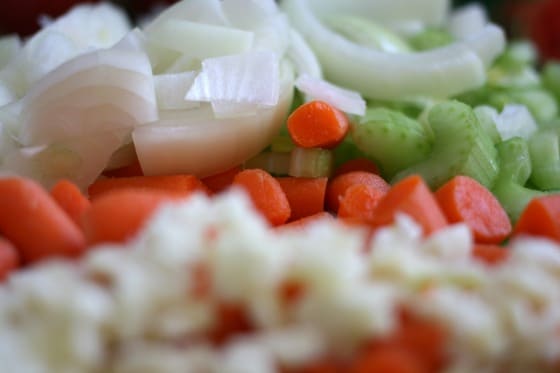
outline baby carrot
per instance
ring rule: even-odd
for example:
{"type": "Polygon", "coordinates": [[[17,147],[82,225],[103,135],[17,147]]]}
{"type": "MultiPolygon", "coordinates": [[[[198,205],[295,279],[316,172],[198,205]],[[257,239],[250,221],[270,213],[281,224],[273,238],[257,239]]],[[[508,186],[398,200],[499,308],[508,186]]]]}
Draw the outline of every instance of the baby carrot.
{"type": "Polygon", "coordinates": [[[328,209],[333,212],[337,212],[339,208],[340,202],[349,187],[356,184],[366,184],[385,192],[389,190],[390,186],[385,180],[378,175],[370,172],[360,171],[351,171],[353,172],[344,173],[333,178],[327,185],[326,198],[326,205],[328,209]]]}
{"type": "Polygon", "coordinates": [[[379,169],[377,165],[372,161],[366,158],[355,158],[345,162],[335,169],[334,174],[333,172],[333,177],[338,176],[338,175],[355,171],[363,171],[372,173],[379,174],[379,169]]]}
{"type": "Polygon", "coordinates": [[[291,113],[287,120],[287,126],[289,134],[293,142],[298,146],[305,148],[312,148],[316,147],[325,148],[333,148],[343,140],[349,129],[349,121],[345,114],[324,101],[311,101],[300,106],[291,113]]]}
{"type": "Polygon", "coordinates": [[[424,368],[415,356],[405,349],[395,346],[390,345],[377,348],[362,354],[358,354],[351,367],[350,373],[427,373],[426,369],[424,368]]]}
{"type": "Polygon", "coordinates": [[[278,229],[304,229],[311,224],[312,224],[323,219],[335,219],[330,213],[323,211],[307,216],[294,220],[282,225],[278,226],[278,229]]]}
{"type": "Polygon", "coordinates": [[[327,177],[314,178],[292,177],[279,177],[277,179],[289,202],[291,211],[289,222],[324,211],[325,197],[327,182],[327,177]]]}
{"type": "Polygon", "coordinates": [[[385,188],[380,188],[366,184],[356,184],[349,187],[348,188],[341,199],[338,211],[338,217],[348,219],[355,221],[360,221],[366,224],[374,220],[375,207],[387,192],[385,188]]]}
{"type": "Polygon", "coordinates": [[[393,223],[395,218],[398,213],[406,214],[416,221],[423,229],[424,234],[428,235],[447,225],[446,219],[433,194],[426,183],[420,176],[415,174],[404,178],[394,185],[391,188],[379,203],[374,212],[373,225],[377,227],[393,223]]]}
{"type": "Polygon", "coordinates": [[[513,230],[513,234],[518,235],[522,234],[546,237],[560,242],[560,194],[553,194],[551,195],[543,196],[532,199],[523,211],[513,230]]]}
{"type": "Polygon", "coordinates": [[[76,225],[42,186],[29,179],[14,177],[0,179],[0,233],[13,243],[19,251],[24,263],[31,263],[54,256],[60,256],[75,257],[82,253],[85,247],[84,235],[76,225]]]}
{"type": "Polygon", "coordinates": [[[93,200],[91,206],[84,214],[82,218],[82,226],[87,242],[91,245],[101,243],[123,243],[135,236],[146,222],[152,215],[158,207],[167,202],[171,202],[178,199],[178,197],[167,193],[155,190],[139,189],[121,189],[106,193],[93,200]]]}
{"type": "Polygon", "coordinates": [[[238,173],[234,179],[233,184],[242,188],[248,193],[255,207],[268,221],[271,225],[276,226],[280,225],[286,222],[291,214],[290,204],[286,195],[277,179],[265,171],[260,169],[247,169],[238,173]]]}
{"type": "Polygon", "coordinates": [[[508,259],[509,253],[508,249],[494,244],[479,244],[474,245],[472,249],[472,256],[477,259],[489,265],[497,265],[508,259]]]}
{"type": "Polygon", "coordinates": [[[63,179],[57,182],[51,189],[50,193],[52,197],[58,204],[77,225],[80,226],[81,217],[86,210],[90,207],[91,202],[87,199],[76,185],[68,180],[63,179]]]}
{"type": "Polygon", "coordinates": [[[196,191],[209,193],[208,189],[195,175],[179,174],[174,175],[137,176],[129,177],[107,178],[97,180],[89,186],[88,191],[90,198],[94,199],[103,194],[109,191],[126,188],[137,188],[162,191],[179,195],[180,196],[187,196],[196,191]]]}
{"type": "Polygon", "coordinates": [[[19,267],[20,261],[18,253],[15,247],[8,241],[0,236],[0,284],[7,279],[10,273],[19,267]]]}
{"type": "Polygon", "coordinates": [[[203,184],[207,186],[211,193],[218,193],[228,188],[233,182],[235,175],[241,171],[241,166],[235,166],[235,167],[220,173],[206,177],[202,179],[203,184]]]}
{"type": "Polygon", "coordinates": [[[435,196],[440,206],[449,222],[454,223],[463,222],[468,225],[473,233],[475,241],[480,243],[497,244],[501,242],[510,234],[512,227],[508,216],[504,209],[494,195],[485,187],[473,178],[467,176],[459,175],[454,177],[443,185],[435,192],[435,196]]]}

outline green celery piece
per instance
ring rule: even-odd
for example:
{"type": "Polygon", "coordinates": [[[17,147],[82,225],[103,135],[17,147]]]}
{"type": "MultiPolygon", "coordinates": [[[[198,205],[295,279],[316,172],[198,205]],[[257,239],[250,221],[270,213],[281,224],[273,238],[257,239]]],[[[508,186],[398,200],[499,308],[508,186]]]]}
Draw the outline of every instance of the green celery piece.
{"type": "MultiPolygon", "coordinates": [[[[358,148],[350,136],[346,136],[344,140],[332,150],[334,161],[334,167],[335,169],[350,160],[358,158],[370,158],[363,152],[358,148]]],[[[373,159],[370,160],[374,161],[373,159]]]]}
{"type": "Polygon", "coordinates": [[[488,103],[501,111],[506,104],[514,103],[526,105],[538,124],[545,124],[555,119],[558,114],[558,105],[553,95],[540,87],[535,89],[520,89],[499,91],[489,96],[488,103]]]}
{"type": "Polygon", "coordinates": [[[320,148],[307,148],[295,147],[290,154],[289,170],[288,172],[289,176],[298,177],[328,177],[331,175],[333,167],[333,156],[332,151],[320,148]]]}
{"type": "Polygon", "coordinates": [[[527,142],[526,140],[520,137],[514,137],[496,145],[500,164],[500,171],[496,181],[491,190],[506,211],[512,223],[515,223],[531,199],[547,194],[545,192],[530,188],[526,186],[527,181],[532,171],[531,159],[527,142]]]}
{"type": "Polygon", "coordinates": [[[259,168],[264,170],[275,176],[284,176],[288,175],[289,171],[290,163],[290,153],[284,153],[269,151],[265,151],[258,154],[254,157],[246,161],[242,166],[246,169],[255,168],[259,168]]]}
{"type": "Polygon", "coordinates": [[[496,60],[493,65],[507,71],[513,72],[517,72],[521,71],[527,67],[535,65],[538,57],[536,49],[530,41],[522,40],[517,40],[509,43],[504,51],[496,60]]]}
{"type": "Polygon", "coordinates": [[[365,115],[358,122],[352,123],[351,130],[352,139],[358,148],[376,163],[385,178],[390,178],[398,172],[425,159],[429,154],[432,146],[431,139],[420,122],[411,118],[400,112],[382,107],[368,108],[365,115]]]}
{"type": "Polygon", "coordinates": [[[420,174],[432,189],[436,189],[454,176],[459,175],[464,175],[472,177],[488,188],[492,186],[498,173],[497,151],[491,139],[483,129],[474,112],[470,107],[458,101],[447,101],[435,105],[428,114],[428,121],[434,133],[435,139],[432,151],[426,159],[400,172],[392,179],[393,183],[412,174],[420,174]]]}
{"type": "Polygon", "coordinates": [[[490,106],[485,105],[481,105],[474,108],[474,112],[482,127],[494,144],[495,144],[501,141],[501,135],[497,129],[495,119],[499,114],[495,108],[490,106]]]}
{"type": "Polygon", "coordinates": [[[548,61],[544,66],[542,70],[541,78],[543,86],[556,97],[557,102],[560,102],[560,62],[556,61],[548,61]]]}
{"type": "Polygon", "coordinates": [[[545,190],[549,190],[560,189],[560,127],[549,127],[540,129],[531,136],[528,143],[532,166],[531,182],[540,189],[545,190]]]}
{"type": "Polygon", "coordinates": [[[455,41],[454,37],[448,32],[446,30],[438,28],[427,28],[409,37],[408,42],[414,50],[419,51],[424,51],[441,47],[451,44],[455,41]]]}
{"type": "Polygon", "coordinates": [[[411,49],[407,43],[395,33],[371,20],[364,17],[349,15],[338,15],[328,17],[324,20],[330,28],[347,39],[355,43],[365,47],[386,52],[410,52],[411,49]]]}

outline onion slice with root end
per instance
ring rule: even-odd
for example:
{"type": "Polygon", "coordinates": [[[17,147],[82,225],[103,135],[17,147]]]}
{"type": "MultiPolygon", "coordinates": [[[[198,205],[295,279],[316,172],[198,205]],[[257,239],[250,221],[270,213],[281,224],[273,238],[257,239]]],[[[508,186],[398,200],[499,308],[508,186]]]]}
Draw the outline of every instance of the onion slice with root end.
{"type": "Polygon", "coordinates": [[[342,88],[332,84],[324,80],[315,78],[305,74],[300,76],[299,76],[295,83],[296,88],[307,95],[308,98],[327,102],[337,109],[347,113],[362,116],[365,114],[366,108],[366,103],[365,101],[358,92],[342,88]]]}
{"type": "MultiPolygon", "coordinates": [[[[401,99],[412,96],[423,95],[438,97],[448,97],[481,86],[486,80],[486,66],[505,49],[505,37],[503,31],[497,26],[482,29],[466,41],[458,41],[450,45],[423,52],[413,53],[385,53],[358,45],[331,30],[321,21],[321,17],[327,17],[332,10],[344,14],[377,17],[382,17],[378,14],[366,13],[368,6],[363,4],[382,4],[395,7],[399,1],[381,1],[371,2],[347,1],[283,0],[282,5],[293,24],[301,33],[315,52],[323,67],[324,73],[328,80],[338,85],[358,91],[368,98],[379,99],[401,99]]],[[[410,5],[407,1],[407,6],[402,7],[403,13],[408,14],[410,5]]],[[[439,16],[437,22],[444,22],[439,16]]]]}

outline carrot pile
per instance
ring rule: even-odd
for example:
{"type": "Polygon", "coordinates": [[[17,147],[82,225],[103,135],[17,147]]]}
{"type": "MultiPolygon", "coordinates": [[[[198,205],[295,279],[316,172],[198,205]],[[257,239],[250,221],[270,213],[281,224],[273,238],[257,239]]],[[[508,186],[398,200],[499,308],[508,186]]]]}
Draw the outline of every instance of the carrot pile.
{"type": "MultiPolygon", "coordinates": [[[[546,237],[560,242],[560,194],[532,199],[514,227],[499,202],[487,188],[468,176],[456,176],[436,190],[432,190],[420,176],[412,175],[392,185],[382,178],[375,163],[366,159],[354,159],[338,168],[330,177],[277,177],[261,169],[244,169],[241,165],[204,179],[189,175],[144,176],[136,165],[104,175],[83,192],[69,180],[60,180],[49,192],[32,180],[18,177],[0,178],[0,281],[5,280],[13,270],[54,257],[76,258],[101,243],[122,243],[134,238],[154,212],[163,205],[177,202],[199,192],[209,196],[234,188],[243,189],[268,223],[277,229],[303,229],[317,220],[338,218],[369,230],[373,234],[381,227],[392,224],[399,215],[406,214],[417,222],[427,236],[451,224],[464,223],[471,229],[474,241],[472,256],[491,266],[498,265],[508,258],[507,240],[515,236],[526,234],[546,237]]],[[[446,334],[442,327],[404,315],[399,330],[381,341],[372,341],[362,348],[353,361],[343,363],[321,358],[296,372],[320,373],[344,371],[355,372],[436,372],[445,364],[444,345],[446,334]]],[[[326,103],[314,101],[303,105],[290,116],[287,123],[289,133],[296,146],[307,148],[330,148],[339,143],[348,131],[348,118],[326,103]]],[[[220,323],[209,338],[216,343],[222,342],[229,334],[251,329],[243,312],[234,304],[222,304],[220,323]]],[[[306,291],[293,282],[278,291],[288,303],[306,291]]],[[[295,372],[286,367],[285,372],[295,372]]]]}

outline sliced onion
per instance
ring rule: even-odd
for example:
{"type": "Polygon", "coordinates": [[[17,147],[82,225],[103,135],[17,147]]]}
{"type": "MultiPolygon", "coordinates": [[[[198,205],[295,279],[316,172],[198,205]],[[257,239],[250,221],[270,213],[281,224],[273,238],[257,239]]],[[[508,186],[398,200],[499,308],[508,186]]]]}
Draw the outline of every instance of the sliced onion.
{"type": "Polygon", "coordinates": [[[220,172],[239,164],[255,155],[268,145],[273,137],[277,134],[284,121],[290,107],[293,93],[293,72],[284,71],[278,103],[274,107],[257,109],[256,114],[239,118],[215,118],[206,105],[194,110],[200,114],[205,113],[206,117],[196,119],[190,118],[186,119],[180,118],[175,119],[161,120],[153,124],[136,128],[133,133],[133,139],[144,174],[189,173],[202,177],[220,172]]]}
{"type": "Polygon", "coordinates": [[[0,81],[0,107],[4,106],[16,100],[17,98],[15,92],[10,88],[6,82],[0,81]]]}
{"type": "MultiPolygon", "coordinates": [[[[357,45],[330,30],[319,20],[318,13],[326,16],[325,12],[334,10],[351,14],[359,10],[366,11],[368,6],[355,4],[390,4],[385,2],[329,1],[323,6],[323,2],[308,0],[284,0],[283,5],[293,24],[302,34],[313,48],[322,64],[326,78],[334,83],[360,92],[366,97],[378,99],[401,99],[408,96],[421,95],[440,97],[447,97],[481,85],[486,81],[485,63],[493,59],[502,52],[505,46],[505,39],[502,30],[496,27],[491,30],[491,37],[488,43],[481,37],[420,53],[398,54],[383,53],[357,45]]],[[[408,2],[406,8],[416,8],[408,2]]],[[[390,1],[395,4],[400,1],[390,1]]]]}
{"type": "Polygon", "coordinates": [[[176,3],[166,9],[143,29],[149,34],[156,31],[162,25],[171,20],[185,20],[213,25],[227,25],[226,19],[223,13],[221,0],[184,0],[176,3]]]}
{"type": "Polygon", "coordinates": [[[477,3],[472,3],[453,10],[447,23],[447,27],[450,33],[457,39],[465,39],[477,32],[486,26],[489,22],[485,8],[481,5],[477,3]]]}
{"type": "Polygon", "coordinates": [[[487,24],[477,32],[468,37],[463,40],[463,43],[469,47],[483,62],[485,67],[489,68],[499,53],[497,53],[497,46],[503,46],[498,50],[502,51],[505,47],[505,36],[502,28],[494,24],[487,24]]]}
{"type": "Polygon", "coordinates": [[[123,51],[116,49],[108,49],[93,52],[78,57],[64,64],[36,84],[25,97],[21,121],[21,141],[25,146],[47,144],[67,138],[84,136],[112,129],[132,128],[138,125],[157,120],[157,109],[150,64],[145,54],[138,52],[123,51]]]}
{"type": "Polygon", "coordinates": [[[199,103],[185,100],[184,98],[192,85],[198,73],[194,71],[183,72],[183,73],[174,74],[154,75],[154,83],[159,110],[171,110],[188,109],[199,106],[199,103]]]}
{"type": "Polygon", "coordinates": [[[183,53],[191,55],[195,57],[206,58],[239,53],[245,52],[251,48],[254,36],[251,32],[225,27],[180,20],[170,20],[163,24],[155,31],[150,34],[150,38],[157,41],[162,46],[183,53]]]}
{"type": "Polygon", "coordinates": [[[204,60],[202,64],[202,70],[196,78],[194,83],[185,98],[192,101],[223,102],[272,106],[277,105],[279,90],[279,74],[278,59],[273,52],[261,51],[256,51],[237,55],[214,58],[204,60]]]}
{"type": "Polygon", "coordinates": [[[297,30],[291,28],[290,33],[290,43],[287,52],[287,57],[293,64],[297,74],[306,74],[312,77],[318,78],[322,78],[322,71],[321,66],[315,54],[305,40],[297,30]]]}
{"type": "Polygon", "coordinates": [[[277,15],[277,6],[274,0],[222,0],[222,10],[229,24],[235,27],[243,29],[253,29],[265,23],[267,18],[273,16],[277,15]]]}
{"type": "Polygon", "coordinates": [[[521,137],[527,140],[531,137],[531,135],[537,131],[538,126],[531,113],[525,105],[513,104],[506,104],[500,114],[494,117],[497,130],[504,141],[514,137],[521,137]]]}
{"type": "Polygon", "coordinates": [[[336,86],[324,80],[312,77],[306,74],[299,76],[295,83],[296,87],[312,99],[321,100],[326,102],[338,109],[347,113],[363,116],[366,110],[366,105],[365,101],[358,92],[353,91],[336,86]]]}
{"type": "Polygon", "coordinates": [[[21,48],[21,39],[16,35],[8,35],[0,37],[0,70],[7,66],[9,62],[13,60],[20,50],[21,48]]]}

